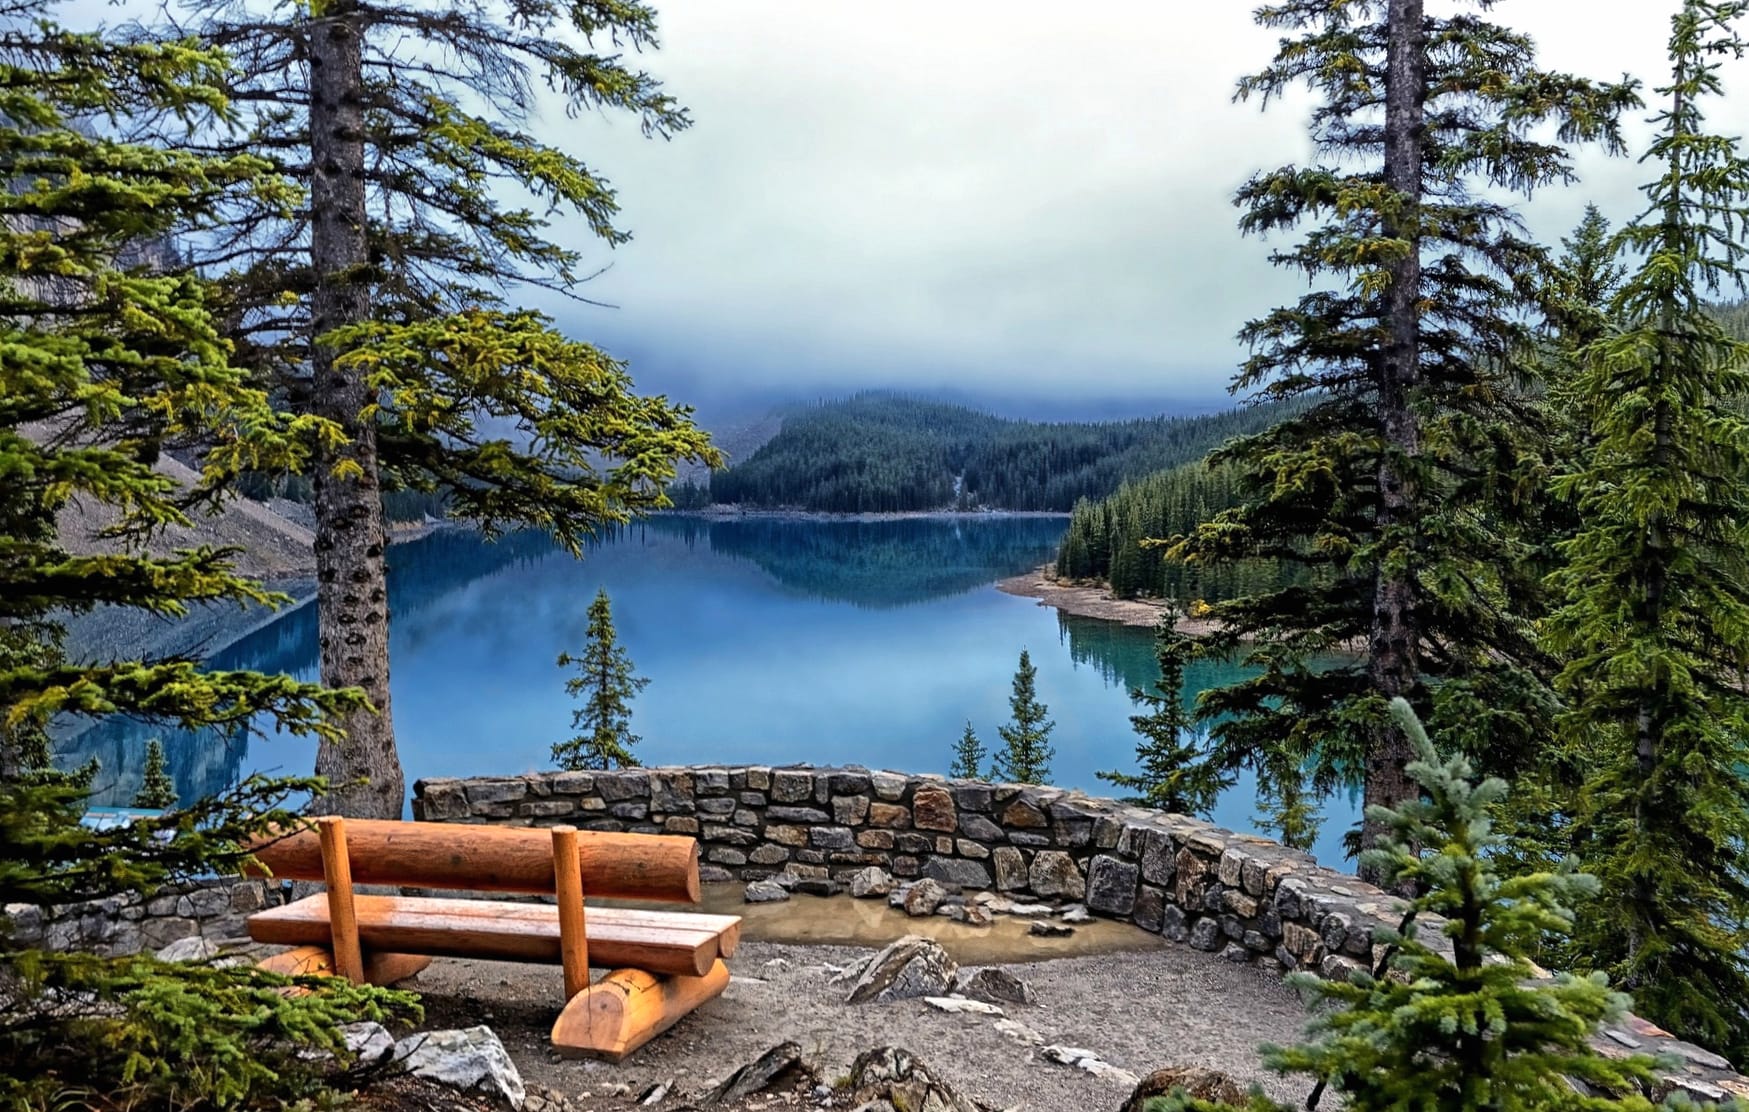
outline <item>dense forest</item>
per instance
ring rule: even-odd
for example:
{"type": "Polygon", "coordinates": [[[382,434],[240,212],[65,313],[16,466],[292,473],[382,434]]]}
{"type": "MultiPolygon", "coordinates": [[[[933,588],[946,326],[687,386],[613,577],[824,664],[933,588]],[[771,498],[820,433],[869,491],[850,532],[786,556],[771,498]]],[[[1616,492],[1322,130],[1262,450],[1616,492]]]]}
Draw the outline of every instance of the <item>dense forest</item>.
{"type": "Polygon", "coordinates": [[[1068,512],[1080,499],[1107,495],[1124,481],[1193,460],[1230,437],[1263,430],[1283,415],[1279,407],[1261,406],[1196,417],[1165,417],[1106,423],[1042,423],[1001,418],[966,407],[880,393],[866,393],[797,411],[786,418],[780,432],[749,459],[711,477],[710,499],[719,503],[845,513],[922,511],[952,508],[1068,512]]]}

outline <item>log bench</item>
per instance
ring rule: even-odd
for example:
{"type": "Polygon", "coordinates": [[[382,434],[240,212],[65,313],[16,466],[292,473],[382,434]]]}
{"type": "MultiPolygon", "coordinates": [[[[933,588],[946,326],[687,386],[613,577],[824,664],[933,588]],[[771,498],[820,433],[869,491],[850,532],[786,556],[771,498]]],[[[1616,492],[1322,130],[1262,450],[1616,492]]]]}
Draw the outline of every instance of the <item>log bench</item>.
{"type": "Polygon", "coordinates": [[[699,897],[698,846],[688,837],[513,828],[323,817],[313,826],[265,842],[253,852],[263,872],[278,878],[324,882],[327,891],[249,916],[248,931],[254,941],[294,947],[261,963],[286,975],[341,975],[357,983],[391,984],[414,975],[437,956],[558,964],[563,969],[565,1005],[552,1029],[552,1043],[561,1055],[619,1060],[722,991],[730,978],[724,963],[739,942],[741,918],[682,911],[595,907],[585,910],[584,894],[603,899],[696,903],[699,897]],[[356,894],[354,884],[554,896],[557,905],[482,899],[356,894]],[[591,984],[591,965],[611,971],[591,984]]]}

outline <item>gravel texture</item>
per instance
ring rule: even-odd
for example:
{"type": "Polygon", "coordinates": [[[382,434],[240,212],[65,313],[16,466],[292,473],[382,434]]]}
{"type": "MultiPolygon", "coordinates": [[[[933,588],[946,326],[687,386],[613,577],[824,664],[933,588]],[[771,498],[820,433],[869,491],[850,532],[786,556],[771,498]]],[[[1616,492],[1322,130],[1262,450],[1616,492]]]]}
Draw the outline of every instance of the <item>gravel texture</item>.
{"type": "MultiPolygon", "coordinates": [[[[487,1024],[497,1030],[527,1081],[565,1093],[579,1112],[634,1107],[636,1096],[657,1083],[673,1080],[675,1094],[697,1092],[786,1039],[800,1043],[807,1059],[827,1082],[842,1077],[859,1051],[888,1044],[910,1049],[938,1076],[967,1095],[998,1108],[1058,1112],[1093,1112],[1118,1108],[1130,1091],[1128,1084],[1052,1063],[998,1030],[993,1016],[941,1013],[917,999],[882,1005],[844,1005],[845,984],[832,984],[833,971],[872,952],[862,948],[745,942],[731,963],[736,978],[723,994],[618,1065],[555,1059],[546,1040],[557,1009],[559,971],[542,967],[440,959],[408,986],[423,992],[429,1028],[487,1024]]],[[[1305,1018],[1299,1001],[1274,973],[1176,946],[1001,966],[1031,984],[1037,1004],[1007,1007],[1008,1017],[1034,1029],[1046,1043],[1085,1048],[1137,1076],[1165,1066],[1197,1065],[1222,1070],[1290,1102],[1304,1099],[1305,1085],[1264,1072],[1258,1059],[1259,1043],[1295,1041],[1305,1018]]]]}

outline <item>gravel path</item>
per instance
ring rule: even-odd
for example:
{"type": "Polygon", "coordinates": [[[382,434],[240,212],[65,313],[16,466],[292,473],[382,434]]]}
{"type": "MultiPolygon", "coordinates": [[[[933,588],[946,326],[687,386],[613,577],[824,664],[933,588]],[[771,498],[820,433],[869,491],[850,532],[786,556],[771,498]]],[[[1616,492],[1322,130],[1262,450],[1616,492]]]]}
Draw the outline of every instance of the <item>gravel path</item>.
{"type": "MultiPolygon", "coordinates": [[[[736,976],[727,991],[619,1065],[556,1060],[546,1040],[556,1012],[559,971],[540,967],[439,959],[410,986],[423,993],[431,1029],[485,1023],[497,1030],[526,1079],[570,1096],[579,1110],[628,1108],[647,1086],[674,1079],[677,1093],[698,1090],[785,1040],[794,1040],[826,1081],[842,1077],[859,1051],[887,1044],[908,1048],[949,1084],[998,1108],[1046,1112],[1098,1112],[1117,1109],[1129,1092],[1127,1085],[1039,1059],[1035,1051],[996,1030],[993,1017],[941,1014],[919,1000],[855,1006],[844,1005],[845,986],[830,983],[832,971],[872,951],[841,946],[804,946],[748,941],[730,962],[736,976]]],[[[1029,982],[1038,997],[1035,1006],[1009,1006],[1009,1017],[1035,1029],[1046,1042],[1086,1048],[1138,1076],[1172,1064],[1217,1068],[1290,1101],[1304,1099],[1304,1085],[1263,1072],[1256,1051],[1260,1043],[1294,1041],[1305,1017],[1300,1002],[1276,975],[1254,967],[1233,965],[1189,948],[1172,947],[1001,966],[1029,982]]]]}

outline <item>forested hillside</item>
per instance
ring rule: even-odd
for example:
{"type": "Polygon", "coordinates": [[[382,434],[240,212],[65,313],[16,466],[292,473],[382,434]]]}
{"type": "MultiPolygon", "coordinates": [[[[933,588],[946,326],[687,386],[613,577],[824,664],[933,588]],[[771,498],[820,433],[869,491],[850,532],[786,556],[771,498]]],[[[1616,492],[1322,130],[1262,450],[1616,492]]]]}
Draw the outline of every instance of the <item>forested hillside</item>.
{"type": "Polygon", "coordinates": [[[901,512],[954,508],[1068,512],[1079,499],[1103,497],[1125,481],[1196,459],[1230,437],[1262,430],[1282,415],[1278,407],[1256,407],[1197,417],[1164,417],[1106,423],[1044,423],[1000,418],[967,407],[875,393],[795,411],[786,418],[781,431],[749,459],[711,478],[713,502],[827,512],[901,512]]]}

